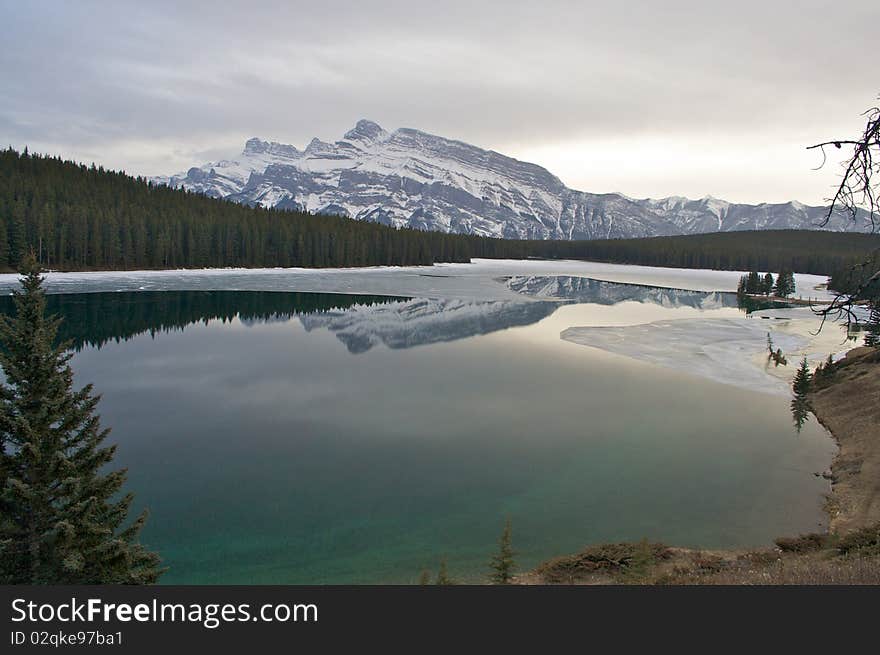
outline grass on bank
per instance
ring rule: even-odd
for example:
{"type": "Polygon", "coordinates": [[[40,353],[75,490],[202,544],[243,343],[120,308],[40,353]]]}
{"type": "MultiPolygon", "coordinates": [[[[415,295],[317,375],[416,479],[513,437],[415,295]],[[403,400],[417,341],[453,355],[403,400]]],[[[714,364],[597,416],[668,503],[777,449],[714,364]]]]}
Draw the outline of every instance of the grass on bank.
{"type": "Polygon", "coordinates": [[[880,523],[839,536],[832,534],[810,534],[776,540],[776,548],[747,551],[712,551],[669,547],[661,543],[650,542],[601,544],[590,546],[576,554],[552,559],[540,565],[532,572],[517,579],[521,584],[644,584],[653,585],[698,584],[745,585],[802,584],[880,584],[880,523]]]}

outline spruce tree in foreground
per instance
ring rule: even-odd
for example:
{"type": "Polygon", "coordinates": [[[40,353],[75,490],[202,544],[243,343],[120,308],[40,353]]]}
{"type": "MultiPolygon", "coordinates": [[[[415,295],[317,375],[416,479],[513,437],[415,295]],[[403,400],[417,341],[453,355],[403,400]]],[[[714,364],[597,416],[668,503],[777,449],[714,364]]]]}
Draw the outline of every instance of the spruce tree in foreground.
{"type": "Polygon", "coordinates": [[[512,547],[512,531],[510,518],[505,522],[505,526],[499,541],[499,551],[491,557],[490,566],[491,570],[490,577],[490,581],[494,584],[508,584],[512,581],[513,573],[515,569],[514,554],[512,547]]]}
{"type": "Polygon", "coordinates": [[[60,319],[45,316],[45,299],[39,267],[31,254],[22,265],[22,291],[14,292],[15,316],[0,316],[0,361],[6,380],[0,387],[0,559],[0,581],[9,584],[143,584],[156,582],[162,572],[158,555],[145,549],[137,540],[146,518],[146,512],[125,526],[133,495],[120,493],[127,471],[103,471],[112,461],[116,447],[102,445],[110,429],[101,429],[96,407],[99,400],[89,384],[76,392],[73,388],[73,374],[69,361],[72,355],[55,342],[60,319]]]}
{"type": "Polygon", "coordinates": [[[804,356],[794,378],[793,385],[793,389],[795,396],[802,397],[806,397],[810,390],[812,385],[812,376],[806,356],[804,356]]]}

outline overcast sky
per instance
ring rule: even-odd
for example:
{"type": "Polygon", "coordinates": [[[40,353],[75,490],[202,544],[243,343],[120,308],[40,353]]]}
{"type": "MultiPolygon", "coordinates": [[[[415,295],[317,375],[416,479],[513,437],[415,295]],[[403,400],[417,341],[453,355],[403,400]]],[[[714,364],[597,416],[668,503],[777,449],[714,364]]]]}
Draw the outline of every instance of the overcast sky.
{"type": "Polygon", "coordinates": [[[619,191],[637,197],[712,195],[734,201],[823,201],[840,171],[836,164],[818,172],[812,170],[822,159],[803,147],[824,139],[853,137],[862,127],[861,111],[876,103],[880,85],[876,53],[880,3],[876,0],[720,1],[500,2],[334,2],[326,0],[259,2],[0,1],[0,142],[144,174],[166,174],[238,153],[250,135],[303,146],[314,136],[335,141],[360,118],[371,118],[387,129],[407,126],[454,138],[545,166],[573,188],[595,192],[619,191]]]}

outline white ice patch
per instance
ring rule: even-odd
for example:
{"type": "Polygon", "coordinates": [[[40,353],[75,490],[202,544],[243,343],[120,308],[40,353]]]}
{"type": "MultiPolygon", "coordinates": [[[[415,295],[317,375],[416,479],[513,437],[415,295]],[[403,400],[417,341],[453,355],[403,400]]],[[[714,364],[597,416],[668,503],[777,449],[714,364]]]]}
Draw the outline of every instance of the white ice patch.
{"type": "MultiPolygon", "coordinates": [[[[674,369],[751,390],[786,395],[790,393],[788,385],[785,381],[768,374],[755,363],[755,358],[766,351],[767,323],[758,319],[700,318],[660,321],[642,325],[603,327],[574,327],[564,330],[560,335],[562,339],[578,344],[589,346],[668,368],[674,369]]],[[[808,340],[795,335],[773,332],[774,345],[786,352],[802,349],[808,340]]],[[[795,367],[797,362],[789,362],[788,367],[795,367]]]]}

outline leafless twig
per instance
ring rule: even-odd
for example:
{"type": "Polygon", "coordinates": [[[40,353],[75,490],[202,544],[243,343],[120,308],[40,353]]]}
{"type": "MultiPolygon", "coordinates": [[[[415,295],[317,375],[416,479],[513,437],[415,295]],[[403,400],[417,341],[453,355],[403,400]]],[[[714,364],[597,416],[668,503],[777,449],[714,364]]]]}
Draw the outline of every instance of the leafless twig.
{"type": "Polygon", "coordinates": [[[852,221],[858,222],[861,213],[865,211],[873,232],[875,228],[875,220],[880,210],[880,183],[872,180],[873,174],[880,172],[880,107],[874,107],[863,113],[867,120],[866,127],[861,137],[856,140],[833,140],[809,146],[807,150],[818,149],[823,153],[823,161],[819,168],[823,167],[827,159],[826,147],[833,146],[839,150],[845,145],[853,145],[853,154],[844,164],[844,173],[833,198],[829,199],[829,208],[820,226],[826,226],[836,211],[849,215],[852,221]]]}
{"type": "MultiPolygon", "coordinates": [[[[852,155],[843,164],[844,172],[833,198],[829,199],[828,210],[819,226],[826,226],[836,212],[846,215],[856,226],[864,218],[873,233],[876,228],[876,220],[880,211],[880,107],[874,107],[864,112],[866,126],[862,135],[856,140],[833,140],[809,146],[808,150],[819,149],[823,156],[821,167],[827,162],[826,146],[841,149],[845,146],[853,146],[852,155]]],[[[830,304],[812,308],[821,319],[820,331],[829,318],[835,321],[846,320],[847,329],[860,321],[854,309],[864,301],[880,302],[880,250],[864,262],[853,267],[850,272],[853,283],[849,288],[837,292],[830,304]]]]}

